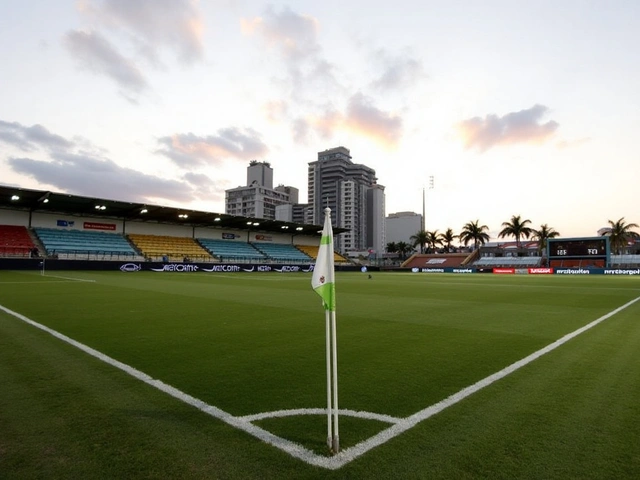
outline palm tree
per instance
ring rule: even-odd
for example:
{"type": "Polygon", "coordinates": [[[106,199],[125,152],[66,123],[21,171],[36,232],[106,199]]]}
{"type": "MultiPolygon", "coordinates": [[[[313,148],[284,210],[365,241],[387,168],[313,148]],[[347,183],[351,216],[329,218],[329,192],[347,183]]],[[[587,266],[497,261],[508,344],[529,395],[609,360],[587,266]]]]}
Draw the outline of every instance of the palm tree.
{"type": "Polygon", "coordinates": [[[522,221],[520,215],[513,215],[509,222],[503,222],[502,224],[503,228],[497,236],[500,238],[511,236],[515,238],[518,251],[521,247],[520,239],[523,237],[528,239],[532,233],[532,229],[526,225],[531,224],[531,221],[527,219],[522,221]]]}
{"type": "Polygon", "coordinates": [[[459,237],[458,236],[454,234],[453,230],[449,227],[441,236],[441,238],[448,252],[451,250],[452,244],[455,238],[459,237]]]}
{"type": "Polygon", "coordinates": [[[612,251],[616,254],[621,254],[625,246],[630,239],[634,239],[640,237],[640,235],[631,229],[640,227],[637,224],[633,223],[626,224],[623,217],[615,222],[608,220],[610,227],[609,239],[612,251]]]}
{"type": "Polygon", "coordinates": [[[397,251],[403,260],[407,258],[405,257],[411,252],[413,247],[405,242],[401,241],[402,242],[397,242],[396,247],[397,247],[397,251]]]}
{"type": "Polygon", "coordinates": [[[484,245],[490,238],[487,232],[490,228],[485,225],[479,225],[479,220],[471,221],[464,225],[459,236],[460,241],[466,246],[467,246],[469,242],[473,241],[474,245],[474,250],[478,249],[478,245],[484,245]]]}
{"type": "Polygon", "coordinates": [[[395,242],[388,242],[386,246],[386,252],[389,253],[396,253],[398,252],[397,245],[395,242]]]}
{"type": "Polygon", "coordinates": [[[433,253],[434,252],[435,252],[437,245],[443,245],[442,236],[438,231],[439,230],[435,230],[433,231],[426,231],[427,244],[433,253]]]}
{"type": "Polygon", "coordinates": [[[420,253],[424,253],[425,247],[428,243],[428,232],[424,231],[419,231],[415,235],[410,236],[410,241],[412,242],[412,246],[415,247],[420,246],[420,253]]]}
{"type": "Polygon", "coordinates": [[[555,231],[553,227],[550,227],[546,224],[542,224],[539,229],[532,229],[532,239],[538,241],[538,255],[542,257],[543,250],[546,250],[547,244],[547,240],[553,238],[560,236],[559,232],[555,231]]]}

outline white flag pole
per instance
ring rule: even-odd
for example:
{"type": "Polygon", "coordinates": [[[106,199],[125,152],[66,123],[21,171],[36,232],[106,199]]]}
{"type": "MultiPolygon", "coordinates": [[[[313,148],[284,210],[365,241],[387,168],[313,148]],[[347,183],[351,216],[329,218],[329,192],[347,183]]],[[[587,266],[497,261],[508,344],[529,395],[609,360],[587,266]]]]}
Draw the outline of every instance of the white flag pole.
{"type": "Polygon", "coordinates": [[[339,451],[338,430],[337,366],[336,330],[335,309],[335,275],[333,241],[333,234],[331,222],[331,210],[327,207],[325,211],[325,219],[317,257],[311,281],[312,287],[321,297],[323,306],[325,310],[326,332],[327,391],[327,442],[328,446],[334,454],[339,451]]]}
{"type": "Polygon", "coordinates": [[[337,345],[336,322],[336,315],[335,311],[331,311],[331,319],[332,327],[331,325],[332,337],[332,355],[333,377],[333,392],[334,432],[332,447],[334,454],[339,452],[339,438],[338,415],[338,393],[337,370],[337,345]]]}
{"type": "Polygon", "coordinates": [[[326,357],[327,379],[327,425],[328,429],[327,438],[327,444],[328,448],[332,449],[332,438],[333,434],[332,427],[332,400],[331,389],[332,385],[331,378],[331,333],[330,312],[325,309],[326,325],[326,357]]]}

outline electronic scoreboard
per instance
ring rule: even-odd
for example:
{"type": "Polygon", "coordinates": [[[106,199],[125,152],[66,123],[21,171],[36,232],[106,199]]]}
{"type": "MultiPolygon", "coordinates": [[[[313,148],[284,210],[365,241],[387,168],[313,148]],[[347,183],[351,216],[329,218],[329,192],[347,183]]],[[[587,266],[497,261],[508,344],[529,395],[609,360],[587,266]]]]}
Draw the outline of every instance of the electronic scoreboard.
{"type": "Polygon", "coordinates": [[[591,258],[602,259],[608,259],[609,253],[609,237],[587,237],[585,238],[558,238],[548,239],[547,244],[547,256],[550,260],[565,259],[587,259],[591,258]]]}

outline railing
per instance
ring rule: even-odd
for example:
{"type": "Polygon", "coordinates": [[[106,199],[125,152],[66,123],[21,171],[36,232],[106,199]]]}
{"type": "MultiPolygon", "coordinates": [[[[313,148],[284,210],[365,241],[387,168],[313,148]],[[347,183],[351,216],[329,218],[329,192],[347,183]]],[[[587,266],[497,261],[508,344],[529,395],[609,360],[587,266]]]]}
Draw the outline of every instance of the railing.
{"type": "Polygon", "coordinates": [[[145,261],[145,257],[132,253],[128,253],[120,251],[107,251],[85,250],[66,250],[49,250],[47,258],[52,258],[72,260],[97,260],[130,261],[145,261]]]}
{"type": "Polygon", "coordinates": [[[22,246],[16,246],[2,245],[0,248],[0,257],[21,257],[30,258],[34,247],[22,246]]]}

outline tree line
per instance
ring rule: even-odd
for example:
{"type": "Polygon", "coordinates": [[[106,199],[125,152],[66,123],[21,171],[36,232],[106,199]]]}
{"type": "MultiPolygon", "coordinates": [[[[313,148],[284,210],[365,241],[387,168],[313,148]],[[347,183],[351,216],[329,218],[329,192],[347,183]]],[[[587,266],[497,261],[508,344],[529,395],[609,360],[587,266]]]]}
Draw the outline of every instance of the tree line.
{"type": "MultiPolygon", "coordinates": [[[[447,252],[453,251],[453,244],[456,238],[465,247],[472,243],[475,250],[490,240],[488,225],[480,225],[479,219],[465,224],[459,234],[455,234],[451,227],[442,233],[437,230],[429,231],[420,231],[410,237],[409,242],[391,242],[387,244],[386,249],[388,253],[398,253],[403,259],[419,247],[420,253],[433,252],[437,251],[439,246],[447,252]]],[[[561,233],[544,223],[537,229],[530,227],[532,222],[528,219],[522,219],[520,215],[513,215],[510,220],[502,223],[502,230],[498,233],[499,238],[513,237],[516,241],[517,249],[521,248],[523,239],[530,239],[538,242],[538,256],[546,249],[548,239],[559,237],[561,233]]],[[[619,254],[623,251],[629,240],[640,238],[640,235],[632,230],[640,227],[635,223],[627,223],[623,217],[616,221],[608,220],[611,251],[615,254],[619,254]]]]}

